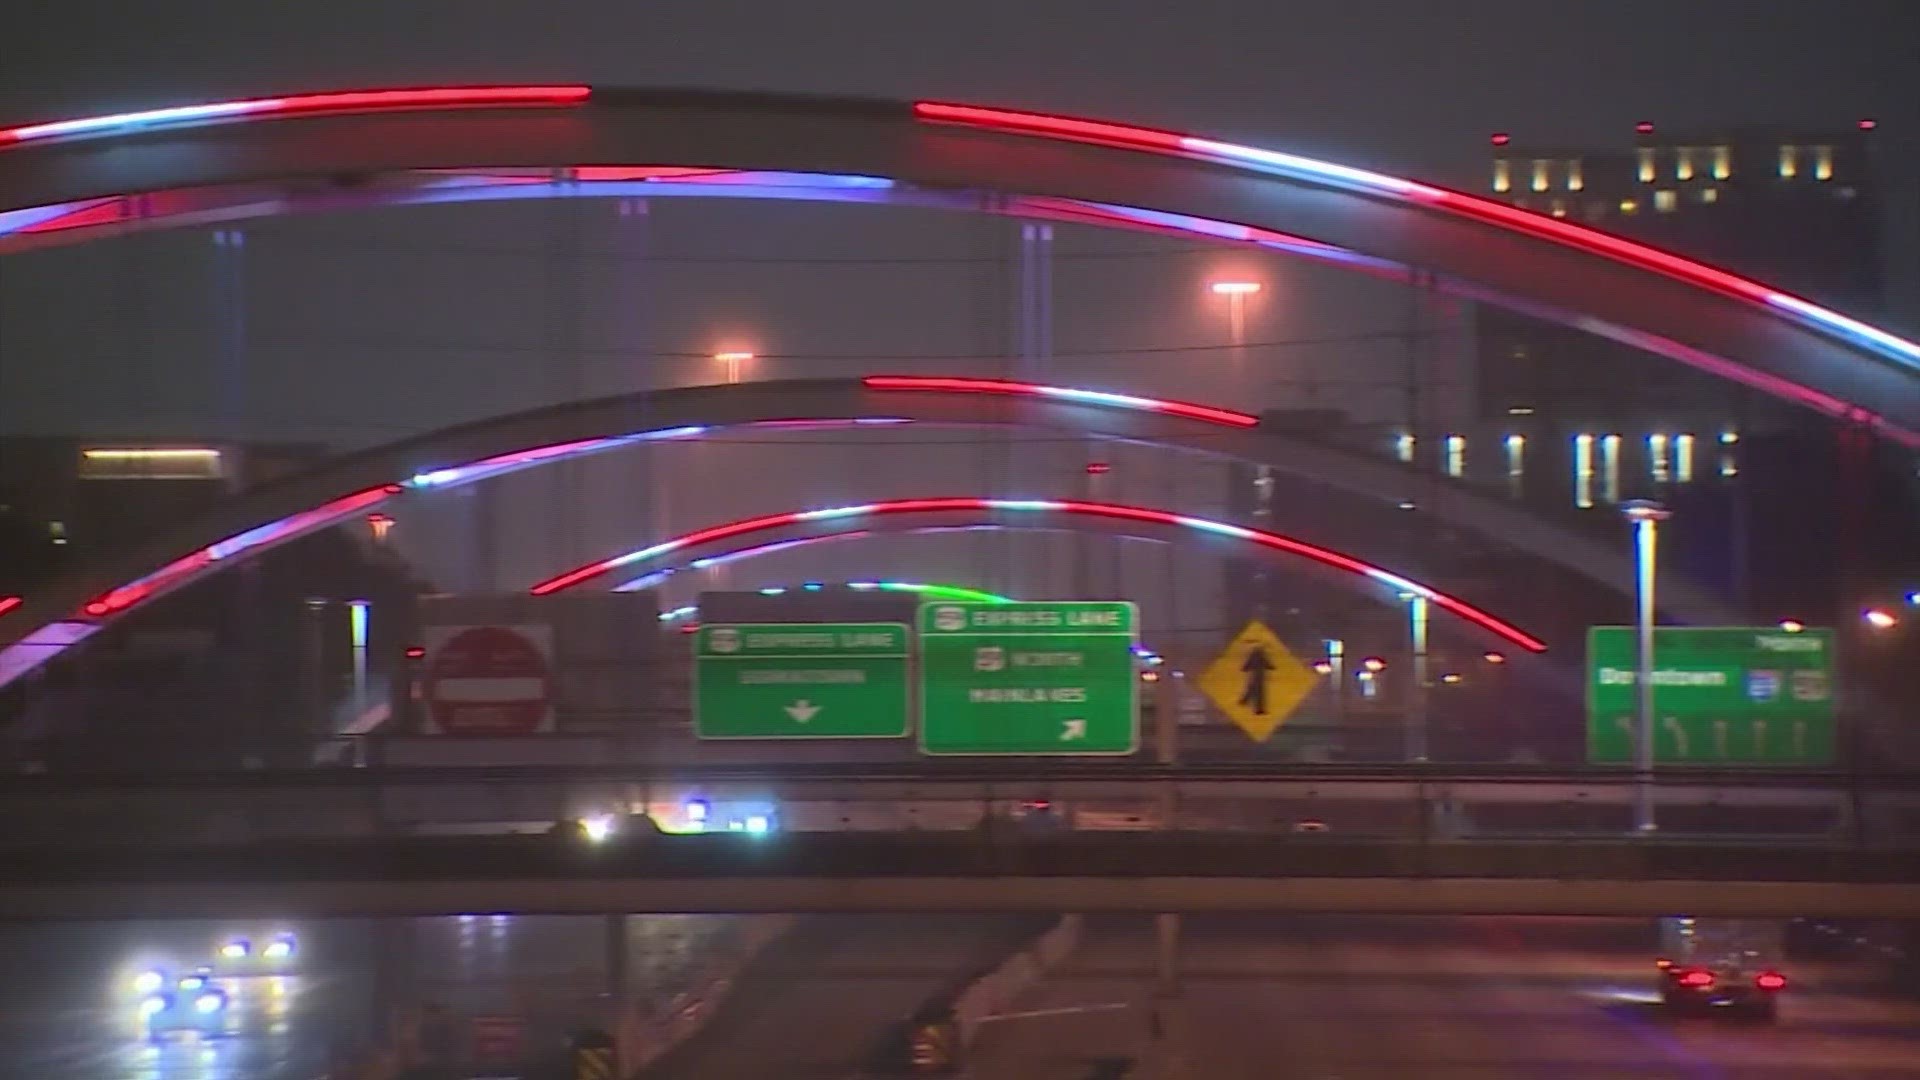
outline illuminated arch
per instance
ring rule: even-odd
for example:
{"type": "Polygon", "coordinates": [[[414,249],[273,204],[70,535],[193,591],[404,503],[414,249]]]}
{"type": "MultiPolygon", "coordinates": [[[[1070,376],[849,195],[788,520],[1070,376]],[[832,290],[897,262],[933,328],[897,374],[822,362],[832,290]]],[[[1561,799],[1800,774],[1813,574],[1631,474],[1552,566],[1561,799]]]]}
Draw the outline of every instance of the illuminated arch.
{"type": "Polygon", "coordinates": [[[963,193],[972,207],[1203,236],[1383,267],[1430,267],[1443,282],[1671,357],[1809,408],[1867,425],[1910,446],[1920,446],[1920,345],[1758,282],[1606,233],[1460,192],[1300,156],[1120,124],[973,106],[676,90],[617,90],[568,85],[365,91],[266,98],[0,129],[0,233],[44,239],[191,216],[214,220],[222,206],[197,203],[193,192],[236,185],[274,186],[278,209],[368,202],[355,191],[425,175],[442,188],[650,183],[657,192],[691,176],[719,184],[809,175],[803,186],[886,202],[897,192],[963,193]]]}
{"type": "Polygon", "coordinates": [[[528,590],[533,596],[552,595],[619,569],[637,567],[657,558],[723,540],[824,523],[857,522],[886,516],[1062,514],[1192,530],[1299,557],[1327,567],[1368,578],[1397,594],[1404,592],[1423,597],[1438,608],[1530,652],[1545,652],[1546,643],[1502,619],[1447,593],[1349,555],[1276,533],[1154,508],[1084,500],[951,497],[886,500],[839,507],[791,511],[738,520],[674,537],[634,551],[589,563],[535,584],[528,590]]]}
{"type": "MultiPolygon", "coordinates": [[[[125,614],[180,587],[304,535],[366,513],[405,493],[455,487],[535,466],[649,442],[697,438],[711,430],[744,426],[797,428],[915,423],[1053,428],[1264,463],[1285,474],[1395,504],[1418,489],[1423,514],[1475,531],[1624,593],[1633,588],[1632,565],[1622,551],[1506,501],[1374,455],[1267,430],[1251,415],[1206,406],[1077,389],[993,380],[874,375],[864,380],[796,380],[682,388],[547,407],[462,425],[345,456],[300,476],[262,486],[153,540],[123,558],[61,575],[27,598],[0,597],[0,686],[6,685],[125,614]],[[650,425],[635,431],[636,417],[647,417],[650,425]]],[[[1675,580],[1663,583],[1663,605],[1683,621],[1728,625],[1733,613],[1675,580]]]]}
{"type": "MultiPolygon", "coordinates": [[[[794,586],[761,587],[755,591],[762,595],[779,595],[823,589],[830,586],[861,592],[893,592],[952,602],[1011,603],[1013,598],[986,591],[942,583],[914,582],[886,579],[857,579],[841,582],[807,582],[794,586]]],[[[689,604],[659,611],[659,622],[688,624],[690,620],[697,621],[698,605],[689,604]]]]}
{"type": "MultiPolygon", "coordinates": [[[[612,592],[631,592],[661,587],[679,574],[728,565],[735,562],[756,559],[795,549],[869,538],[879,535],[925,535],[1001,531],[1014,526],[999,522],[955,525],[914,525],[896,522],[893,528],[880,528],[882,522],[871,522],[859,527],[827,532],[814,532],[786,539],[759,541],[747,547],[694,556],[681,563],[658,567],[613,586],[612,592]]],[[[1026,526],[1018,530],[1027,533],[1054,533],[1074,535],[1082,531],[1067,528],[1026,526]]],[[[1126,538],[1154,543],[1168,543],[1167,538],[1124,532],[1126,538]]],[[[683,550],[681,556],[693,554],[683,550]]]]}

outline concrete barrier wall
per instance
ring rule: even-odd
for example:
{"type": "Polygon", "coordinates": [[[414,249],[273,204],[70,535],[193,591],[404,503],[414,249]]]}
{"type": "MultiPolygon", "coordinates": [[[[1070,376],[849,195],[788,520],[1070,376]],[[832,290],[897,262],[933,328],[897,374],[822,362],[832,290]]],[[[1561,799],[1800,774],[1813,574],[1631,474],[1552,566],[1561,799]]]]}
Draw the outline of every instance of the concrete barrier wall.
{"type": "Polygon", "coordinates": [[[1051,928],[1040,935],[1029,946],[961,990],[954,999],[953,1016],[963,1045],[971,1044],[983,1024],[991,1017],[1004,1011],[1041,978],[1057,968],[1078,945],[1084,918],[1076,913],[1061,917],[1051,928]]]}
{"type": "Polygon", "coordinates": [[[644,1015],[632,1010],[614,1025],[618,1064],[624,1075],[634,1076],[704,1028],[721,1007],[740,973],[760,952],[793,928],[795,917],[785,914],[752,916],[737,949],[710,964],[687,992],[680,995],[664,1012],[644,1015]]]}

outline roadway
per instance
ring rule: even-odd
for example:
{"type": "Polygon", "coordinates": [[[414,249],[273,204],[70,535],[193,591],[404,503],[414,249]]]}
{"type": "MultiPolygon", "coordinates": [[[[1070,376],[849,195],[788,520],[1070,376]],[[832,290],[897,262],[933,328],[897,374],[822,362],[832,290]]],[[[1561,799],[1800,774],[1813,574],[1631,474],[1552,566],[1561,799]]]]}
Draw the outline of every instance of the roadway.
{"type": "Polygon", "coordinates": [[[917,1008],[1009,955],[1044,927],[1045,921],[1011,917],[826,915],[809,918],[760,955],[737,980],[732,993],[703,1030],[645,1071],[646,1080],[761,1080],[769,1076],[847,1078],[886,1058],[917,1008]]]}
{"type": "MultiPolygon", "coordinates": [[[[1889,1079],[1920,1075],[1920,1001],[1881,992],[1864,961],[1789,962],[1790,989],[1774,1026],[1709,1018],[1671,1021],[1653,1009],[1653,930],[1646,921],[1518,918],[1325,919],[1234,917],[1189,918],[1180,957],[1185,982],[1173,1029],[1181,1033],[1186,1076],[1211,1080],[1394,1080],[1552,1076],[1558,1080],[1639,1077],[1733,1080],[1889,1079]]],[[[1151,925],[1095,922],[1067,964],[1009,1008],[1007,1018],[985,1024],[969,1058],[969,1075],[1004,1080],[1083,1080],[1102,1056],[1147,1060],[1144,1016],[1155,947],[1151,925]]]]}
{"type": "MultiPolygon", "coordinates": [[[[11,972],[0,984],[0,1076],[55,1080],[314,1080],[369,1046],[375,1029],[374,956],[378,940],[363,921],[243,923],[196,920],[0,926],[0,952],[11,972]],[[156,965],[179,971],[211,960],[218,943],[239,930],[259,940],[280,929],[297,933],[300,957],[285,975],[219,976],[232,1001],[220,1038],[178,1035],[150,1042],[137,1022],[132,975],[156,965]]],[[[411,935],[417,963],[408,966],[421,1002],[445,1006],[463,1021],[474,1014],[526,1016],[531,1047],[554,1046],[580,1022],[576,1010],[604,990],[602,920],[475,915],[413,922],[411,935]]],[[[706,917],[648,917],[633,919],[629,971],[636,995],[664,999],[685,988],[714,948],[721,947],[734,920],[706,917]]]]}

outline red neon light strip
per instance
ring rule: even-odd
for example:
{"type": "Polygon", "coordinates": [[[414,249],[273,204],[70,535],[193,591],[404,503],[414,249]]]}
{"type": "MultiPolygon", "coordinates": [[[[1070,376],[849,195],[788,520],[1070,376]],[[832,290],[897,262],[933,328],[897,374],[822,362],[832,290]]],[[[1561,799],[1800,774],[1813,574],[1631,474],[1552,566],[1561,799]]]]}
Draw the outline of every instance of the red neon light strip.
{"type": "Polygon", "coordinates": [[[579,105],[591,96],[590,86],[564,83],[559,85],[417,88],[321,93],[204,104],[0,128],[0,147],[40,141],[120,135],[153,127],[175,127],[301,115],[368,113],[471,108],[544,107],[579,105]]]}
{"type": "Polygon", "coordinates": [[[577,105],[585,102],[591,95],[591,87],[580,84],[423,88],[323,93],[276,98],[277,105],[264,111],[266,115],[286,115],[322,112],[361,112],[456,108],[577,105]]]}
{"type": "Polygon", "coordinates": [[[18,596],[0,596],[0,616],[4,615],[10,611],[22,605],[23,599],[18,596]]]}
{"type": "Polygon", "coordinates": [[[185,555],[136,580],[116,588],[82,605],[82,615],[97,618],[117,614],[181,585],[214,564],[259,547],[285,541],[329,525],[402,492],[399,485],[384,485],[332,500],[317,507],[254,528],[185,555]]]}
{"type": "Polygon", "coordinates": [[[1285,169],[1311,176],[1322,172],[1331,181],[1346,180],[1379,196],[1427,206],[1514,232],[1584,251],[1721,294],[1776,310],[1785,299],[1797,299],[1765,284],[1698,261],[1588,227],[1519,208],[1481,196],[1436,187],[1382,174],[1365,174],[1340,166],[1138,126],[1013,110],[933,102],[915,102],[914,113],[924,120],[1146,151],[1258,169],[1276,157],[1289,157],[1285,169]]]}
{"type": "Polygon", "coordinates": [[[1132,395],[1102,394],[1010,380],[974,378],[901,376],[869,376],[862,379],[863,385],[876,390],[925,391],[1026,396],[1093,403],[1121,404],[1121,398],[1139,402],[1141,407],[1155,412],[1228,426],[1253,427],[1259,424],[1258,416],[1230,410],[1186,402],[1136,397],[1132,395]]]}
{"type": "MultiPolygon", "coordinates": [[[[1001,504],[1026,501],[1028,508],[1192,528],[1187,518],[1167,511],[1117,504],[1063,500],[1004,500],[973,497],[909,499],[863,504],[857,516],[868,516],[1012,509],[1001,504]]],[[[1403,579],[1386,570],[1344,554],[1286,536],[1240,526],[1245,532],[1244,540],[1319,562],[1329,567],[1379,580],[1387,578],[1403,579]]],[[[820,519],[803,510],[762,516],[715,526],[664,541],[645,550],[661,554],[748,534],[820,519]]],[[[1496,616],[1452,596],[1424,587],[1436,605],[1529,651],[1537,653],[1547,651],[1546,643],[1496,616]]],[[[532,586],[531,595],[548,595],[586,582],[610,570],[639,561],[625,555],[585,565],[532,586]]]]}
{"type": "Polygon", "coordinates": [[[949,103],[921,101],[913,104],[916,116],[935,121],[1019,131],[1071,140],[1185,155],[1184,135],[1136,126],[1077,118],[949,103]]]}

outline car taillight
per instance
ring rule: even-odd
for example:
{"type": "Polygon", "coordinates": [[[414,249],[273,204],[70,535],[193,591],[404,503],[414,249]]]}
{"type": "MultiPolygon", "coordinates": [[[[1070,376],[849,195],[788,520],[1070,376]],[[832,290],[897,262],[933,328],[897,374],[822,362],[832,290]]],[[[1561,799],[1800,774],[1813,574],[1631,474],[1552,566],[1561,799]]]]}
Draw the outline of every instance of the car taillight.
{"type": "Polygon", "coordinates": [[[1788,982],[1784,976],[1776,972],[1763,972],[1756,977],[1755,984],[1759,989],[1771,991],[1782,990],[1788,982]]]}
{"type": "Polygon", "coordinates": [[[1715,979],[1711,972],[1699,969],[1693,969],[1682,973],[1679,979],[1681,985],[1691,987],[1704,987],[1711,986],[1715,979]]]}
{"type": "Polygon", "coordinates": [[[1673,963],[1670,959],[1664,958],[1660,958],[1655,960],[1655,965],[1658,970],[1667,971],[1672,968],[1673,963]]]}

